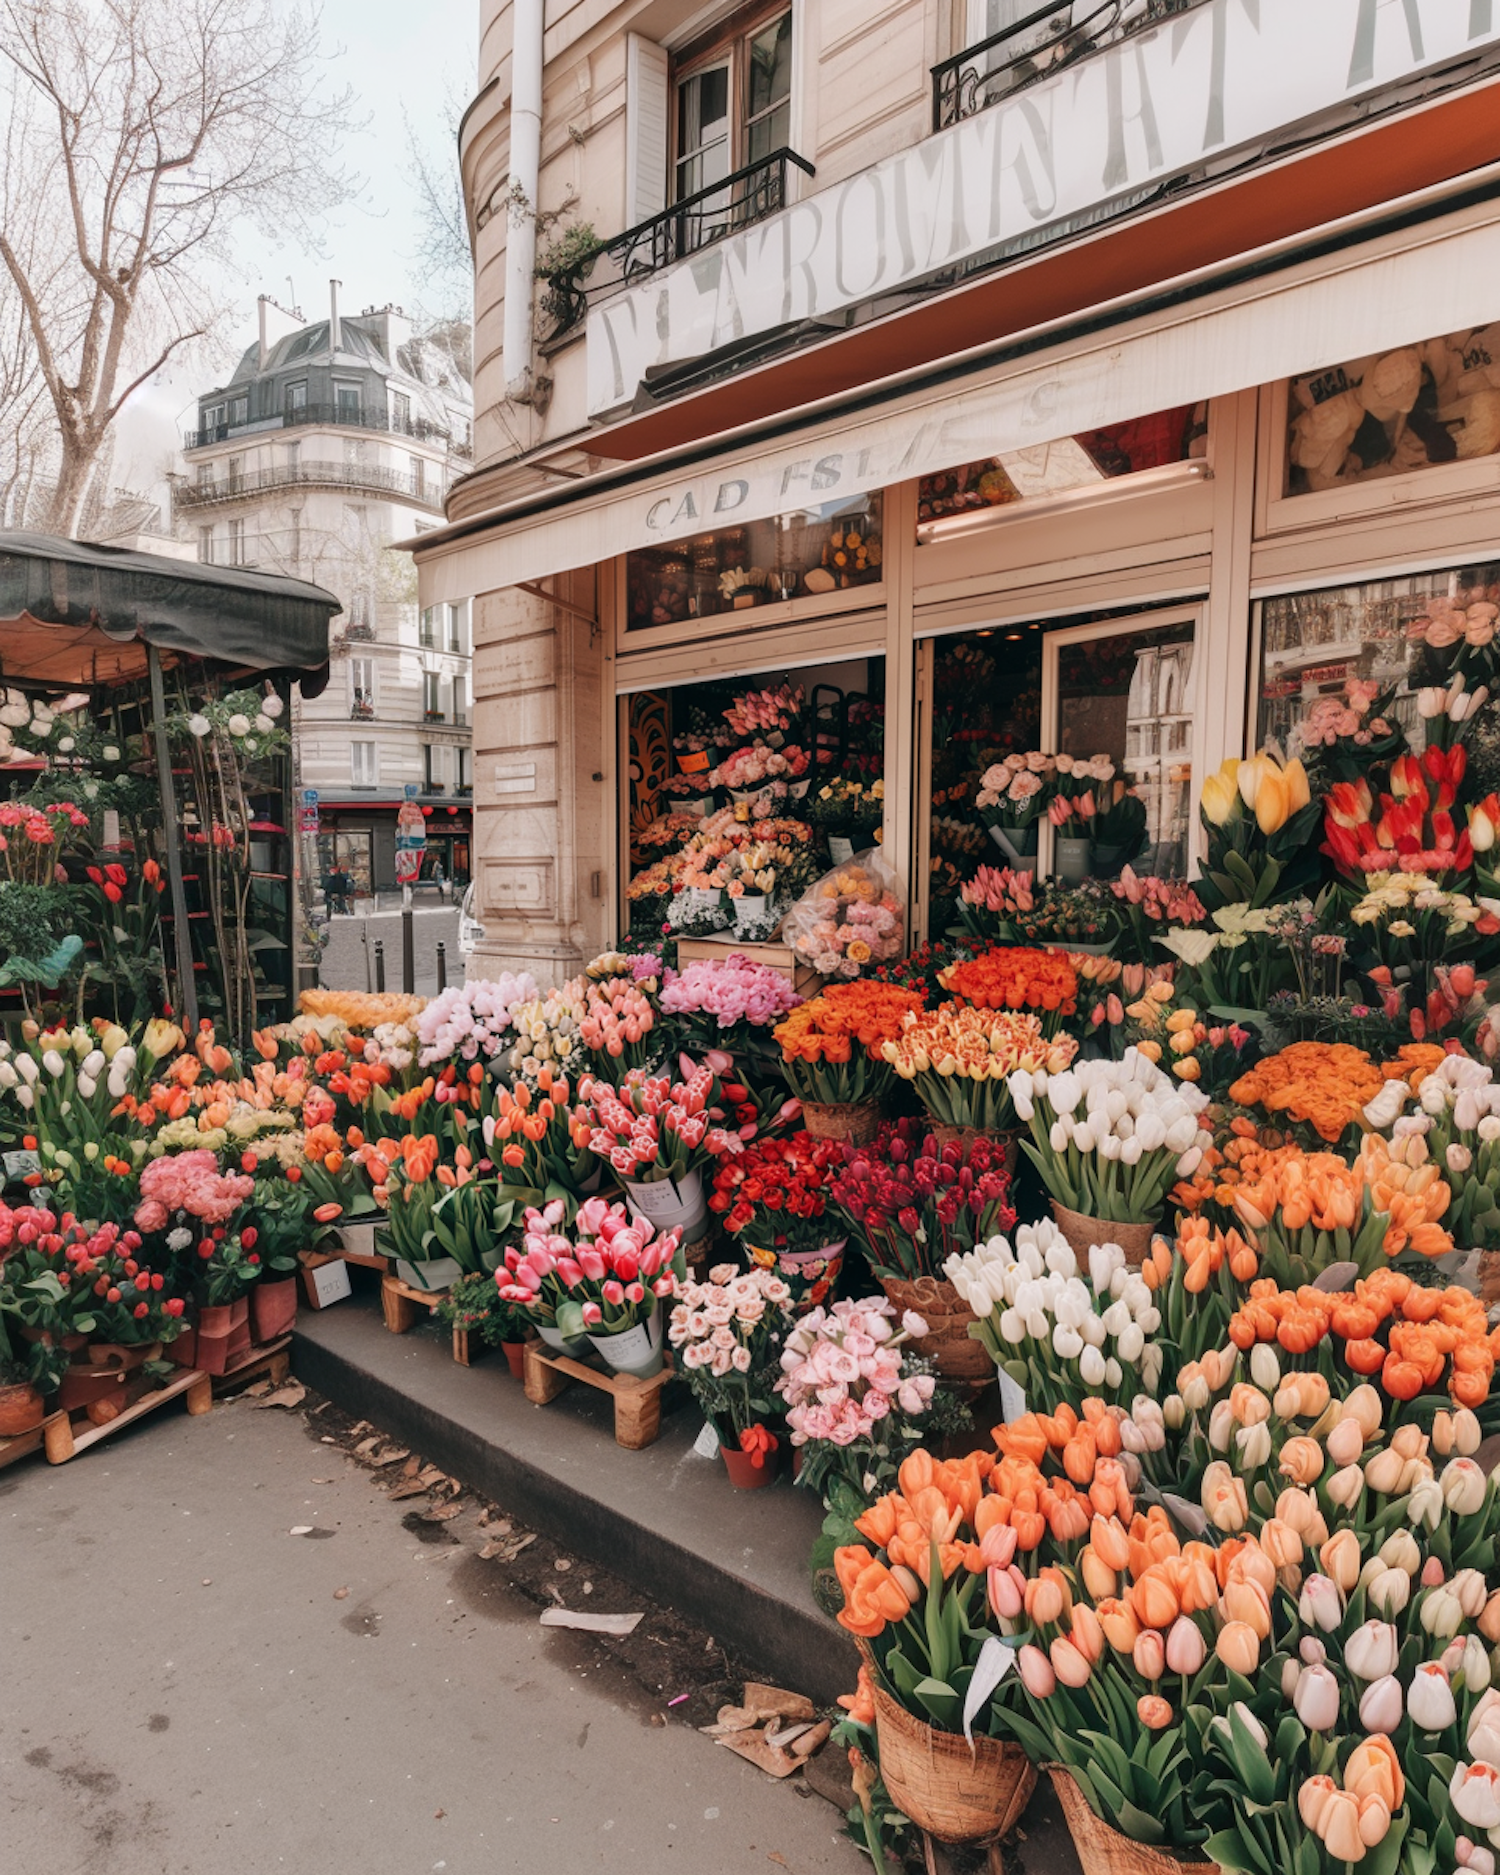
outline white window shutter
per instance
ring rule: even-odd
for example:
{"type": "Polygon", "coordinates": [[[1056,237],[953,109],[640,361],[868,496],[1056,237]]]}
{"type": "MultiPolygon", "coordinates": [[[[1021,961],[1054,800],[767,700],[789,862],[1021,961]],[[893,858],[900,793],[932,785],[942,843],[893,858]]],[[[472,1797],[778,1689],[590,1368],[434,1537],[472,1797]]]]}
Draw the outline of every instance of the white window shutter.
{"type": "Polygon", "coordinates": [[[661,212],[667,206],[667,180],[670,95],[669,56],[665,49],[636,34],[626,35],[626,226],[634,226],[661,212]]]}

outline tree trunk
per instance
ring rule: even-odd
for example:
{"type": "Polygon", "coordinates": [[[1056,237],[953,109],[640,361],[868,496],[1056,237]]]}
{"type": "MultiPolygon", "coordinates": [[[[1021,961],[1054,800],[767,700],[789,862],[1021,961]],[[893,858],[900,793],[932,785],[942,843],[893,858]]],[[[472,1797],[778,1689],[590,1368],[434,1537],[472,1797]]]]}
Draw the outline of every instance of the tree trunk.
{"type": "Polygon", "coordinates": [[[61,537],[75,537],[80,525],[93,478],[98,446],[90,447],[64,438],[58,477],[46,518],[46,530],[61,537]]]}

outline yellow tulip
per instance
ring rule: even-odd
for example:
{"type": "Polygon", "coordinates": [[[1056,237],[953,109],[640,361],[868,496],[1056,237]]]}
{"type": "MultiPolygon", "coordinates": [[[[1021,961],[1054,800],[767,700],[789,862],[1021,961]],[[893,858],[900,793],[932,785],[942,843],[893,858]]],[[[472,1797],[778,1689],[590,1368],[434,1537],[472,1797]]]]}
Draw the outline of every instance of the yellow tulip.
{"type": "Polygon", "coordinates": [[[1291,813],[1290,790],[1283,772],[1267,759],[1261,758],[1264,762],[1256,791],[1254,806],[1258,825],[1262,833],[1270,837],[1285,824],[1291,813]]]}
{"type": "Polygon", "coordinates": [[[1201,801],[1202,811],[1212,825],[1222,826],[1235,810],[1236,778],[1233,771],[1239,767],[1239,763],[1227,761],[1217,772],[1207,777],[1203,785],[1201,801]]]}
{"type": "Polygon", "coordinates": [[[1270,764],[1265,755],[1256,755],[1240,763],[1236,777],[1239,794],[1246,808],[1253,811],[1264,771],[1270,764]]]}
{"type": "Polygon", "coordinates": [[[1294,758],[1285,765],[1283,772],[1290,794],[1289,814],[1297,814],[1311,802],[1310,786],[1304,766],[1299,758],[1294,758]]]}

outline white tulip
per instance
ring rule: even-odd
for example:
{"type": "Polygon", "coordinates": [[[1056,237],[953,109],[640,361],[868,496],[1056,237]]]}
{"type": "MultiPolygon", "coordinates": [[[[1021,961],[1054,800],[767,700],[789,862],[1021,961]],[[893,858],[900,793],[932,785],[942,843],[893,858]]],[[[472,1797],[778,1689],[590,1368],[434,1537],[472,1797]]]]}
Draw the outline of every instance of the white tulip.
{"type": "Polygon", "coordinates": [[[1124,1374],[1119,1360],[1111,1356],[1105,1361],[1104,1382],[1110,1389],[1117,1389],[1122,1385],[1124,1374]]]}
{"type": "Polygon", "coordinates": [[[1139,1137],[1129,1137],[1120,1144],[1118,1155],[1121,1161],[1128,1167],[1133,1167],[1139,1164],[1144,1150],[1139,1137]]]}
{"type": "Polygon", "coordinates": [[[1125,1268],[1124,1252],[1117,1244],[1091,1245],[1088,1255],[1090,1281],[1096,1293],[1101,1295],[1109,1291],[1117,1273],[1125,1268]]]}
{"type": "Polygon", "coordinates": [[[1107,1365],[1104,1357],[1097,1347],[1089,1346],[1084,1349],[1079,1359],[1080,1376],[1085,1385],[1093,1387],[1103,1384],[1106,1377],[1107,1365]]]}
{"type": "Polygon", "coordinates": [[[1126,1364],[1133,1365],[1139,1360],[1145,1347],[1145,1333],[1138,1323],[1131,1321],[1117,1338],[1116,1351],[1119,1359],[1126,1364]]]}
{"type": "Polygon", "coordinates": [[[15,1090],[17,1100],[23,1109],[30,1110],[34,1103],[34,1096],[30,1085],[22,1085],[15,1090]]]}
{"type": "Polygon", "coordinates": [[[1075,1278],[1078,1268],[1076,1255],[1066,1239],[1059,1239],[1051,1244],[1046,1250],[1044,1259],[1047,1269],[1051,1272],[1066,1279],[1075,1278]]]}
{"type": "Polygon", "coordinates": [[[63,1073],[65,1065],[62,1055],[56,1049],[49,1049],[43,1053],[42,1064],[46,1071],[55,1078],[63,1073]]]}
{"type": "Polygon", "coordinates": [[[1077,1330],[1058,1323],[1053,1332],[1052,1339],[1053,1350],[1061,1360],[1078,1360],[1084,1351],[1085,1343],[1077,1330]]]}
{"type": "Polygon", "coordinates": [[[1117,1338],[1131,1322],[1131,1316],[1127,1305],[1117,1300],[1104,1310],[1101,1318],[1107,1333],[1112,1337],[1117,1338]]]}
{"type": "Polygon", "coordinates": [[[1071,1142],[1071,1132],[1068,1123],[1060,1119],[1053,1122],[1049,1132],[1049,1143],[1053,1152],[1060,1155],[1066,1152],[1071,1142]]]}
{"type": "Polygon", "coordinates": [[[1203,1160],[1203,1149],[1195,1146],[1180,1156],[1176,1168],[1178,1177],[1186,1179],[1192,1177],[1203,1160]]]}
{"type": "Polygon", "coordinates": [[[1032,1121],[1035,1109],[1033,1101],[1029,1093],[1016,1092],[1012,1086],[1012,1099],[1015,1111],[1020,1120],[1028,1124],[1032,1121]]]}
{"type": "Polygon", "coordinates": [[[1026,1326],[1025,1319],[1019,1311],[1013,1307],[1005,1310],[1001,1315],[999,1323],[999,1330],[1003,1339],[1012,1345],[1020,1345],[1026,1340],[1026,1326]]]}
{"type": "Polygon", "coordinates": [[[91,1099],[95,1093],[97,1083],[89,1076],[80,1073],[77,1084],[80,1094],[86,1099],[91,1099]]]}
{"type": "Polygon", "coordinates": [[[1080,1332],[1086,1341],[1095,1346],[1102,1346],[1107,1335],[1101,1318],[1096,1314],[1090,1313],[1080,1327],[1080,1332]]]}
{"type": "Polygon", "coordinates": [[[1193,1145],[1199,1131],[1195,1117],[1189,1114],[1183,1114],[1169,1124],[1166,1133],[1165,1144],[1168,1149],[1179,1154],[1185,1153],[1193,1145]]]}
{"type": "Polygon", "coordinates": [[[81,1063],[80,1072],[96,1080],[107,1064],[102,1050],[95,1048],[90,1051],[81,1063]]]}
{"type": "Polygon", "coordinates": [[[1043,1311],[1037,1309],[1027,1314],[1026,1321],[1028,1335],[1039,1341],[1045,1340],[1051,1331],[1051,1325],[1043,1311]]]}
{"type": "Polygon", "coordinates": [[[1078,1074],[1071,1070],[1065,1070],[1050,1077],[1047,1091],[1050,1104],[1058,1115],[1071,1115],[1076,1108],[1083,1093],[1078,1074]]]}
{"type": "Polygon", "coordinates": [[[1095,1136],[1087,1120],[1074,1124],[1074,1144],[1080,1153],[1087,1156],[1095,1152],[1095,1136]]]}

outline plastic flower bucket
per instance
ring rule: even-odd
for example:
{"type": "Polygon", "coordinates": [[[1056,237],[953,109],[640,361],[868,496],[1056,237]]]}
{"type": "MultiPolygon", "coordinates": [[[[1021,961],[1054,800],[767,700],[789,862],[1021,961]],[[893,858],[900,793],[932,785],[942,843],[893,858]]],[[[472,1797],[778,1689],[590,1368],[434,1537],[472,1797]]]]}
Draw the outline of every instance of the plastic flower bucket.
{"type": "Polygon", "coordinates": [[[706,1232],[708,1221],[707,1207],[703,1192],[701,1170],[695,1169],[679,1180],[640,1181],[624,1179],[629,1207],[639,1216],[647,1220],[657,1232],[681,1228],[684,1243],[695,1241],[706,1232]]]}
{"type": "Polygon", "coordinates": [[[644,1379],[650,1378],[661,1371],[664,1357],[664,1339],[660,1305],[656,1304],[645,1320],[615,1334],[589,1334],[588,1341],[612,1371],[644,1379]]]}

